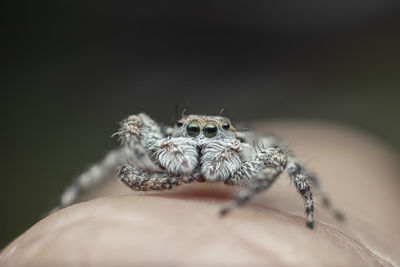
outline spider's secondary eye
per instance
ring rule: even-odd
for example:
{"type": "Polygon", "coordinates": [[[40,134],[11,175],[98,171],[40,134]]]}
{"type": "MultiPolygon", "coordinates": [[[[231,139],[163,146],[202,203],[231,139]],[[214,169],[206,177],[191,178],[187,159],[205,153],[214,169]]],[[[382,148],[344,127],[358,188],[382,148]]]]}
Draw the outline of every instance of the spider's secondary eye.
{"type": "Polygon", "coordinates": [[[222,122],[222,127],[224,130],[228,130],[230,128],[230,124],[228,122],[224,122],[223,124],[222,122]]]}
{"type": "Polygon", "coordinates": [[[184,121],[180,120],[176,122],[176,126],[178,127],[182,127],[184,123],[182,122],[184,121]]]}
{"type": "Polygon", "coordinates": [[[208,138],[212,138],[212,137],[216,136],[218,130],[216,125],[213,123],[207,123],[203,128],[203,132],[204,136],[208,138]]]}
{"type": "Polygon", "coordinates": [[[200,128],[198,123],[195,121],[190,122],[187,126],[186,129],[186,130],[189,136],[193,137],[197,136],[200,132],[200,128]]]}

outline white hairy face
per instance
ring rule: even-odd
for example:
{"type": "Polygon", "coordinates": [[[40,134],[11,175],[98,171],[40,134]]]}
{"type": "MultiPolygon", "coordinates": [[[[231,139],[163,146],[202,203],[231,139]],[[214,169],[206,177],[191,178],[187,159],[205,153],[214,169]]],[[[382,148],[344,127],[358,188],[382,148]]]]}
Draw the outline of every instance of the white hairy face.
{"type": "Polygon", "coordinates": [[[231,124],[230,120],[227,118],[216,116],[189,115],[184,117],[178,121],[171,137],[160,142],[160,149],[156,152],[156,156],[161,166],[171,173],[180,173],[189,174],[198,171],[207,181],[223,181],[235,173],[241,165],[243,145],[236,137],[236,130],[231,124]]]}

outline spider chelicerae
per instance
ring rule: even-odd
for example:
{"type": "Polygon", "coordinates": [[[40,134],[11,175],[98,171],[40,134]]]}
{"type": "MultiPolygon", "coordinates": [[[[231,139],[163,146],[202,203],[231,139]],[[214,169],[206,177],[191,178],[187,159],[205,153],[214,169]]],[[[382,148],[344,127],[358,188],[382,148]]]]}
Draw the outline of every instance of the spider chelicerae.
{"type": "MultiPolygon", "coordinates": [[[[255,195],[269,188],[281,173],[286,170],[294,185],[304,201],[307,227],[314,228],[314,205],[310,184],[318,190],[324,205],[330,207],[329,200],[322,190],[316,178],[311,172],[307,171],[297,158],[273,135],[259,136],[251,132],[243,132],[236,130],[228,118],[220,116],[186,115],[181,118],[174,127],[163,127],[159,125],[146,114],[141,113],[137,115],[132,115],[121,122],[121,126],[117,134],[122,144],[122,148],[112,151],[99,163],[94,165],[87,171],[78,177],[75,183],[68,187],[62,196],[60,206],[65,207],[75,202],[81,192],[97,184],[106,177],[109,172],[119,165],[124,164],[118,171],[117,178],[124,184],[135,191],[167,190],[183,184],[195,182],[220,182],[230,185],[239,185],[246,188],[239,192],[234,200],[226,204],[220,211],[221,216],[227,214],[231,209],[246,203],[255,195]]],[[[342,219],[341,213],[335,211],[337,218],[342,219]]]]}

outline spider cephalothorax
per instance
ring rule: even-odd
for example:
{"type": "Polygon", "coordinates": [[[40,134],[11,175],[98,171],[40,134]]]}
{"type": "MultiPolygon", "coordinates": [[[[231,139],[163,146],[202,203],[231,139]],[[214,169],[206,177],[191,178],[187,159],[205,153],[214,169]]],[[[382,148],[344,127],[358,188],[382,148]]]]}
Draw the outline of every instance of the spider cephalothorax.
{"type": "Polygon", "coordinates": [[[226,184],[246,186],[246,189],[240,192],[235,200],[224,206],[221,210],[221,214],[226,214],[230,209],[244,204],[254,195],[268,188],[285,169],[304,201],[308,227],[313,228],[313,199],[309,183],[313,184],[320,193],[324,204],[328,206],[329,202],[316,180],[291,153],[286,147],[282,146],[278,139],[271,135],[260,137],[250,133],[238,132],[227,117],[215,116],[189,115],[179,119],[174,127],[161,127],[145,114],[131,115],[121,123],[121,129],[117,132],[124,149],[112,152],[101,163],[94,166],[78,179],[78,183],[74,185],[64,194],[62,203],[63,207],[72,201],[82,186],[98,179],[99,173],[124,160],[128,163],[120,168],[118,174],[118,179],[131,189],[141,191],[170,189],[182,184],[199,181],[222,182],[226,184]]]}

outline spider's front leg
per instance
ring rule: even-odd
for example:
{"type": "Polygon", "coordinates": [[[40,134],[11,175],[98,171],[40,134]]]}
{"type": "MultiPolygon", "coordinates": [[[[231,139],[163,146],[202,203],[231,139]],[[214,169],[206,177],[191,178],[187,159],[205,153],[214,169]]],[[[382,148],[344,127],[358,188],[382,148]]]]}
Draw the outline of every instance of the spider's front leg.
{"type": "Polygon", "coordinates": [[[119,170],[118,179],[124,184],[133,190],[138,191],[163,190],[168,190],[185,183],[190,183],[196,180],[194,178],[192,175],[175,174],[161,173],[149,173],[136,167],[125,165],[119,170]]]}
{"type": "MultiPolygon", "coordinates": [[[[269,188],[270,186],[282,172],[286,167],[288,158],[283,148],[277,146],[264,149],[262,149],[252,158],[242,164],[242,165],[234,175],[225,181],[225,183],[235,185],[248,185],[247,189],[239,193],[234,201],[227,204],[221,211],[221,215],[224,215],[229,212],[232,208],[243,205],[251,199],[256,194],[269,188]]],[[[307,220],[306,224],[309,228],[313,228],[314,221],[313,218],[313,202],[311,190],[305,177],[305,176],[300,169],[290,175],[298,191],[301,195],[304,201],[307,220]]]]}
{"type": "Polygon", "coordinates": [[[192,174],[197,164],[198,151],[197,144],[192,138],[178,137],[170,137],[162,138],[161,131],[157,124],[144,114],[130,116],[123,122],[119,134],[123,144],[128,148],[128,152],[133,151],[129,154],[132,165],[125,165],[119,170],[118,179],[131,189],[139,191],[158,190],[163,190],[170,189],[181,184],[195,181],[192,174]]]}
{"type": "Polygon", "coordinates": [[[161,171],[160,167],[155,164],[152,156],[157,149],[157,142],[163,138],[163,135],[159,126],[150,117],[143,113],[136,115],[132,115],[121,122],[121,126],[117,134],[122,144],[126,149],[127,158],[131,164],[145,170],[152,171],[161,171]]]}

